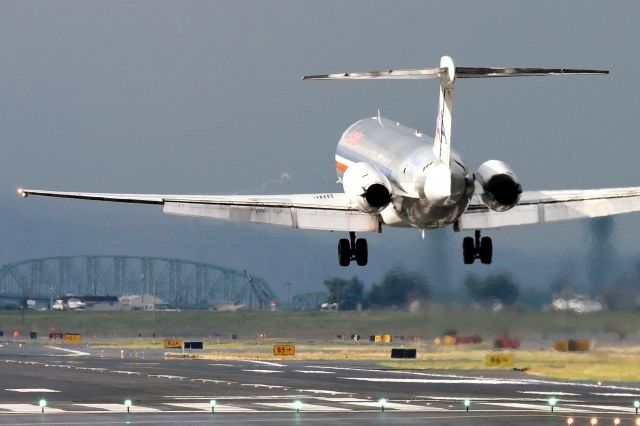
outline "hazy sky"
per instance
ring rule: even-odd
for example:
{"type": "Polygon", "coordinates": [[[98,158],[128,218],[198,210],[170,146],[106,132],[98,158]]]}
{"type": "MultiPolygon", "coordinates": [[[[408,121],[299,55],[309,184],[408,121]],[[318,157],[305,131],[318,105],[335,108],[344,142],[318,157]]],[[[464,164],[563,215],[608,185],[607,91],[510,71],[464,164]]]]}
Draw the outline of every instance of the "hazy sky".
{"type": "MultiPolygon", "coordinates": [[[[609,77],[534,78],[460,81],[455,88],[452,145],[472,168],[493,157],[508,162],[518,174],[525,189],[577,188],[640,185],[639,163],[640,105],[640,1],[436,1],[187,1],[173,2],[25,1],[0,1],[0,264],[37,257],[78,254],[120,254],[179,257],[248,270],[265,277],[278,292],[288,280],[300,289],[319,289],[326,276],[357,274],[369,283],[395,264],[426,271],[448,263],[455,278],[467,272],[513,271],[524,284],[543,285],[564,270],[576,274],[585,269],[589,229],[585,221],[494,231],[494,266],[462,266],[460,247],[463,235],[447,231],[423,242],[416,230],[388,230],[370,237],[370,267],[341,269],[337,264],[336,243],[342,234],[278,229],[167,216],[157,207],[16,197],[17,185],[62,190],[174,193],[219,193],[339,191],[332,158],[338,137],[349,124],[380,109],[383,115],[433,133],[437,100],[437,81],[302,82],[301,75],[324,72],[438,66],[440,55],[450,54],[458,64],[469,66],[533,66],[610,68],[609,77]],[[290,174],[290,182],[277,182],[282,173],[290,174]]],[[[628,215],[615,221],[615,242],[621,256],[639,257],[640,215],[628,215]]]]}

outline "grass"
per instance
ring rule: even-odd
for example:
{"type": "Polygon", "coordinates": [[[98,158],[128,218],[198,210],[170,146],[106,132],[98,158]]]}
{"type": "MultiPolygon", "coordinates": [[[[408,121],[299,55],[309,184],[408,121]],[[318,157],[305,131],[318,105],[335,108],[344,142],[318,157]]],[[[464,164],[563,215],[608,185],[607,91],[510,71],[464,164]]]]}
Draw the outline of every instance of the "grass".
{"type": "Polygon", "coordinates": [[[459,370],[484,368],[484,355],[492,350],[490,344],[495,336],[507,334],[520,337],[525,348],[515,352],[515,367],[527,370],[529,374],[549,377],[601,381],[640,382],[640,346],[630,346],[629,340],[639,345],[640,315],[636,312],[603,312],[583,315],[519,310],[492,311],[439,306],[431,306],[426,310],[417,314],[401,311],[324,312],[219,312],[197,311],[169,312],[60,312],[8,311],[0,312],[0,327],[7,339],[12,330],[19,330],[23,336],[34,330],[44,337],[51,330],[81,333],[83,345],[131,349],[162,348],[162,337],[177,337],[205,341],[205,349],[200,356],[211,359],[246,359],[281,360],[272,354],[272,345],[282,340],[296,343],[296,360],[362,360],[373,361],[386,368],[459,370]],[[627,336],[624,345],[603,347],[588,353],[560,353],[549,349],[554,338],[587,338],[609,334],[609,342],[627,336]],[[455,329],[466,335],[479,334],[489,343],[467,347],[434,345],[432,339],[448,329],[455,329]],[[418,348],[418,358],[414,360],[390,361],[390,348],[402,346],[418,348]],[[387,334],[406,337],[405,342],[382,345],[369,344],[368,337],[373,334],[387,334]],[[358,345],[349,340],[350,334],[359,334],[363,338],[358,345]],[[232,333],[238,335],[238,340],[231,340],[232,333]],[[420,336],[414,343],[410,336],[420,336]],[[337,335],[346,336],[338,340],[337,335]]]}
{"type": "Polygon", "coordinates": [[[348,337],[352,334],[358,334],[365,338],[372,334],[391,334],[395,336],[420,336],[429,340],[449,329],[456,329],[462,334],[478,334],[488,339],[505,334],[531,338],[584,337],[602,333],[615,333],[623,336],[637,333],[640,328],[640,315],[633,311],[607,312],[579,315],[562,313],[519,310],[506,310],[499,312],[471,309],[467,307],[449,308],[441,306],[431,306],[424,311],[416,314],[402,311],[321,312],[317,311],[295,312],[212,312],[206,311],[152,312],[48,312],[26,311],[23,316],[21,311],[0,311],[0,329],[7,334],[13,330],[19,330],[23,335],[33,330],[43,335],[53,329],[66,332],[77,332],[86,337],[117,338],[150,337],[155,332],[158,337],[195,337],[211,339],[229,339],[232,333],[244,340],[254,340],[260,335],[278,338],[329,341],[340,335],[348,337]]]}

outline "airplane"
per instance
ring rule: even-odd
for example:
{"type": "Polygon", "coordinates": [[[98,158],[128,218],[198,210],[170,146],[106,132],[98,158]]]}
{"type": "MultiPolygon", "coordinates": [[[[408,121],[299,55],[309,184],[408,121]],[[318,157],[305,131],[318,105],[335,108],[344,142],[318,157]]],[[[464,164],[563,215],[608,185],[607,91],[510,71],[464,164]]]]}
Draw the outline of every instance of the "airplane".
{"type": "Polygon", "coordinates": [[[487,160],[474,171],[464,164],[460,156],[451,149],[453,93],[456,80],[460,78],[497,78],[535,76],[596,75],[609,74],[607,70],[547,68],[456,67],[450,56],[442,56],[439,67],[434,68],[355,72],[304,76],[302,80],[419,79],[440,79],[439,103],[434,138],[429,137],[417,130],[378,115],[359,120],[347,128],[338,142],[335,157],[338,182],[342,184],[343,192],[331,193],[276,195],[182,195],[67,192],[19,188],[18,193],[24,197],[31,195],[117,202],[163,205],[163,213],[243,222],[250,222],[304,229],[347,232],[349,237],[338,241],[338,261],[341,266],[349,266],[353,261],[362,267],[368,263],[368,246],[366,238],[356,238],[356,232],[381,232],[383,226],[417,228],[423,230],[452,226],[455,232],[474,231],[473,236],[463,237],[462,257],[465,264],[472,264],[478,258],[482,264],[491,264],[493,255],[492,238],[481,235],[481,230],[511,226],[606,216],[640,211],[640,187],[576,190],[524,191],[518,178],[509,165],[499,160],[487,160]]]}

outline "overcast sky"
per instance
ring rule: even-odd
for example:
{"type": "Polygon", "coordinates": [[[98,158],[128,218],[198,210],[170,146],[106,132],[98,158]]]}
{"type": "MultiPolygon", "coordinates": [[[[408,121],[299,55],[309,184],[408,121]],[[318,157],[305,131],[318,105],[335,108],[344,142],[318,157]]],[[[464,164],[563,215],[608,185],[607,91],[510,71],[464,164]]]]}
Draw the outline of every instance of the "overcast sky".
{"type": "MultiPolygon", "coordinates": [[[[16,197],[15,188],[20,185],[57,190],[209,194],[337,191],[333,157],[338,137],[349,124],[380,109],[383,115],[433,134],[437,99],[437,81],[302,82],[302,74],[436,66],[445,53],[464,66],[542,66],[611,69],[609,77],[534,78],[460,81],[455,88],[452,146],[472,168],[493,157],[511,164],[526,190],[640,185],[639,161],[640,99],[640,1],[474,1],[188,1],[172,2],[0,1],[0,264],[44,256],[87,254],[123,254],[185,258],[248,270],[265,277],[278,292],[288,280],[301,289],[320,289],[324,277],[357,275],[370,284],[384,271],[396,265],[427,271],[449,264],[454,279],[468,272],[512,271],[525,284],[542,285],[563,271],[582,273],[589,243],[588,226],[584,221],[494,231],[494,266],[463,266],[460,251],[462,236],[449,230],[423,242],[416,230],[388,230],[370,237],[370,267],[342,269],[337,264],[336,243],[341,234],[278,229],[166,216],[157,207],[16,197]],[[278,179],[286,172],[291,181],[278,179]]],[[[622,260],[639,256],[640,214],[617,218],[613,237],[622,260]]]]}

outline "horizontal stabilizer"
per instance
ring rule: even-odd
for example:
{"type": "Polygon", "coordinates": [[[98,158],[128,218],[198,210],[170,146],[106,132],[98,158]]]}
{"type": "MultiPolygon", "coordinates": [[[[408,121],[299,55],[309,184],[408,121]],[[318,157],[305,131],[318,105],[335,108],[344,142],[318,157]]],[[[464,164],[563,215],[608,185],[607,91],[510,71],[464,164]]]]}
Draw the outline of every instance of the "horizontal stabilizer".
{"type": "MultiPolygon", "coordinates": [[[[455,66],[455,78],[482,78],[505,77],[534,76],[577,75],[596,75],[609,74],[608,70],[583,69],[551,68],[477,67],[463,67],[455,66]]],[[[334,80],[367,79],[429,79],[438,78],[448,70],[445,66],[439,68],[407,69],[361,72],[350,72],[304,76],[302,80],[334,80]]]]}

